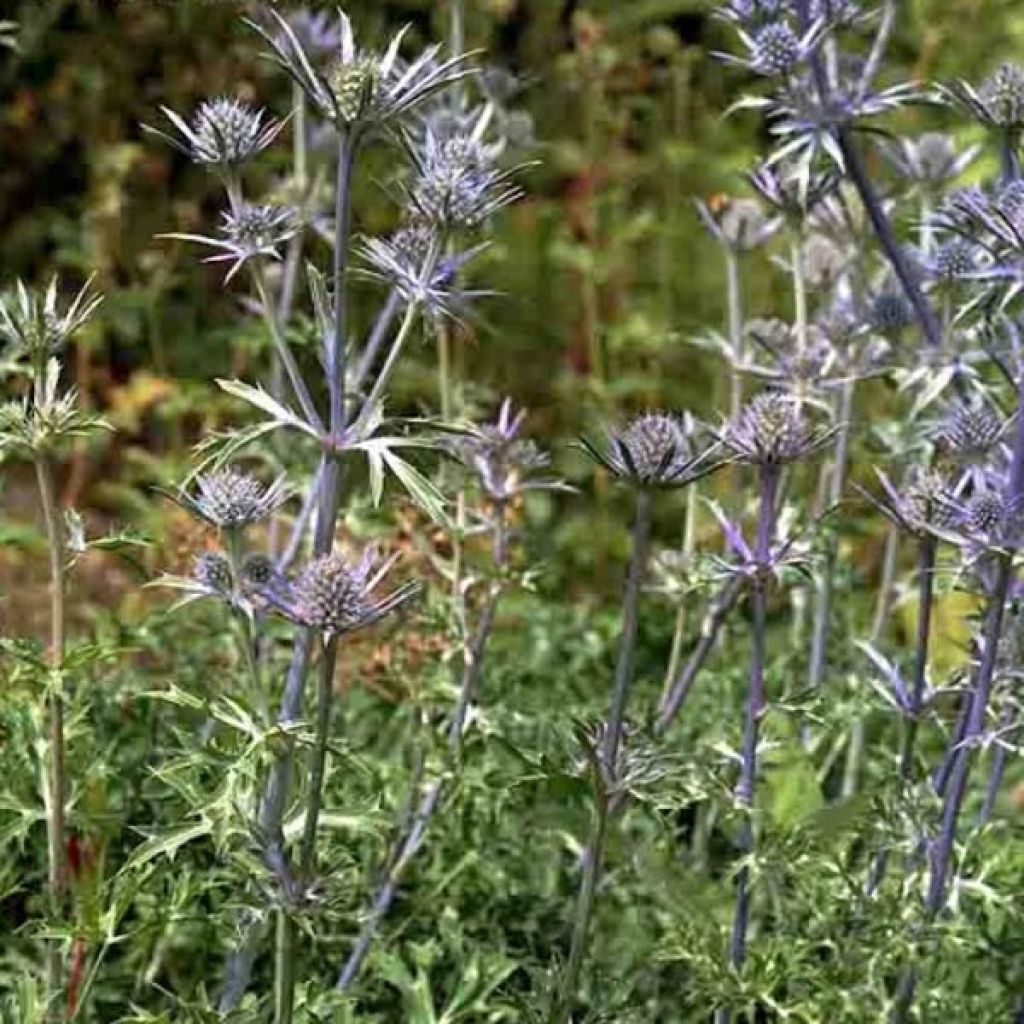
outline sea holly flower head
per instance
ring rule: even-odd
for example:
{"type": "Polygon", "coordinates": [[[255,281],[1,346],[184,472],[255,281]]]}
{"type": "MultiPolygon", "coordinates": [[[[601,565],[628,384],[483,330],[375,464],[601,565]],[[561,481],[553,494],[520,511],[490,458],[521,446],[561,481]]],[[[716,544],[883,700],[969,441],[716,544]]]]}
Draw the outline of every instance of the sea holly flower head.
{"type": "Polygon", "coordinates": [[[938,246],[932,255],[925,260],[925,270],[936,283],[947,285],[974,278],[983,267],[984,250],[966,238],[953,238],[938,246]]]}
{"type": "Polygon", "coordinates": [[[697,200],[695,205],[699,216],[707,229],[722,245],[736,253],[749,252],[761,246],[775,234],[780,224],[780,219],[767,217],[762,207],[756,200],[745,198],[718,197],[709,203],[697,200]]]}
{"type": "Polygon", "coordinates": [[[815,452],[830,442],[836,431],[836,427],[820,427],[808,422],[806,417],[807,403],[798,402],[794,397],[777,391],[767,391],[757,395],[744,406],[734,420],[726,423],[719,433],[726,451],[739,461],[762,466],[777,465],[801,459],[815,452]]]}
{"type": "Polygon", "coordinates": [[[955,81],[938,87],[939,98],[964,110],[982,124],[999,129],[1020,130],[1024,125],[1024,67],[1008,62],[1001,65],[976,88],[963,81],[955,81]]]}
{"type": "Polygon", "coordinates": [[[451,440],[446,447],[450,453],[474,473],[487,496],[496,503],[506,503],[525,491],[563,489],[565,485],[556,480],[537,477],[536,473],[550,467],[550,458],[532,441],[519,436],[526,414],[524,410],[514,414],[510,398],[502,403],[496,422],[473,427],[465,433],[451,440]]]}
{"type": "Polygon", "coordinates": [[[903,290],[897,284],[881,290],[871,297],[867,313],[867,322],[871,329],[887,338],[897,337],[915,322],[915,315],[912,307],[903,290]]]}
{"type": "Polygon", "coordinates": [[[913,466],[908,472],[902,487],[897,487],[884,472],[876,468],[875,472],[884,492],[877,497],[863,489],[857,488],[867,500],[898,528],[913,535],[920,536],[933,531],[947,531],[955,528],[960,517],[952,483],[945,474],[926,466],[913,466]]]}
{"type": "Polygon", "coordinates": [[[972,146],[958,152],[952,136],[937,132],[927,132],[916,138],[901,138],[884,141],[881,145],[882,154],[897,173],[906,180],[930,192],[937,192],[962,174],[978,154],[980,147],[972,146]]]}
{"type": "Polygon", "coordinates": [[[34,360],[44,360],[59,351],[68,341],[90,318],[102,301],[102,296],[90,293],[91,280],[86,282],[64,310],[58,304],[58,280],[55,276],[43,293],[32,291],[20,280],[16,284],[14,293],[0,298],[0,341],[8,347],[13,358],[24,356],[34,360]]]}
{"type": "Polygon", "coordinates": [[[273,606],[293,621],[331,636],[346,634],[372,625],[397,608],[419,591],[419,585],[414,582],[403,585],[386,597],[375,601],[373,594],[397,560],[397,555],[381,560],[376,549],[370,546],[355,563],[337,551],[315,559],[281,592],[272,587],[265,595],[273,606]]]}
{"type": "Polygon", "coordinates": [[[838,176],[832,173],[813,173],[794,164],[763,163],[748,175],[748,180],[761,199],[791,224],[801,224],[815,208],[834,192],[839,182],[838,176]]]}
{"type": "Polygon", "coordinates": [[[939,446],[960,462],[982,463],[1001,443],[1006,430],[1006,424],[998,412],[990,403],[979,397],[954,400],[946,406],[940,419],[933,425],[932,433],[939,446]]]}
{"type": "Polygon", "coordinates": [[[473,300],[491,294],[485,290],[466,289],[459,283],[459,271],[489,246],[482,244],[461,252],[440,255],[439,235],[434,228],[418,220],[400,228],[388,238],[371,238],[363,240],[358,249],[367,266],[363,272],[366,276],[383,281],[396,290],[400,298],[407,304],[420,304],[432,319],[455,318],[463,314],[473,300]]]}
{"type": "Polygon", "coordinates": [[[216,254],[206,258],[204,262],[232,262],[225,279],[225,283],[229,282],[248,261],[255,259],[280,259],[279,247],[296,233],[298,226],[295,211],[290,207],[262,204],[243,203],[239,207],[222,212],[221,238],[185,233],[169,233],[159,236],[202,244],[218,250],[216,254]]]}
{"type": "Polygon", "coordinates": [[[234,585],[234,581],[229,560],[221,552],[205,551],[197,557],[193,566],[192,576],[195,582],[212,596],[224,598],[230,598],[234,585]]]}
{"type": "Polygon", "coordinates": [[[278,136],[284,123],[267,117],[265,110],[255,107],[244,101],[230,96],[221,96],[202,102],[188,122],[166,106],[160,108],[179,134],[176,138],[149,126],[143,127],[164,139],[195,163],[228,167],[235,167],[266,149],[278,136]]]}
{"type": "Polygon", "coordinates": [[[197,476],[196,493],[192,496],[182,489],[174,497],[182,506],[207,523],[220,529],[231,530],[240,529],[268,518],[292,495],[282,475],[267,486],[254,477],[229,468],[225,468],[197,476]]]}
{"type": "Polygon", "coordinates": [[[685,486],[717,469],[723,463],[714,459],[720,447],[707,427],[689,415],[679,416],[664,412],[649,412],[637,416],[621,430],[607,429],[608,443],[607,450],[601,451],[585,438],[581,442],[585,450],[597,461],[619,479],[641,489],[685,486]]]}
{"type": "Polygon", "coordinates": [[[321,70],[316,57],[305,48],[299,35],[286,18],[271,10],[275,25],[271,31],[253,21],[248,22],[263,38],[270,48],[270,55],[301,87],[320,115],[340,129],[351,130],[382,126],[411,113],[428,98],[471,73],[465,54],[442,60],[440,44],[429,47],[411,62],[405,63],[398,56],[407,28],[398,32],[383,52],[357,48],[350,19],[339,10],[337,24],[338,42],[328,63],[321,70]]]}
{"type": "Polygon", "coordinates": [[[502,169],[496,165],[497,151],[473,135],[461,134],[442,136],[427,129],[419,142],[410,142],[408,147],[414,170],[413,180],[407,190],[409,199],[421,217],[442,227],[473,227],[522,196],[521,190],[512,183],[516,169],[502,169]]]}
{"type": "Polygon", "coordinates": [[[766,18],[753,8],[749,18],[728,17],[736,24],[738,35],[747,53],[743,58],[723,52],[714,54],[725,62],[766,77],[778,78],[792,75],[814,53],[825,36],[826,22],[820,17],[812,18],[805,31],[799,28],[790,11],[766,18]]]}

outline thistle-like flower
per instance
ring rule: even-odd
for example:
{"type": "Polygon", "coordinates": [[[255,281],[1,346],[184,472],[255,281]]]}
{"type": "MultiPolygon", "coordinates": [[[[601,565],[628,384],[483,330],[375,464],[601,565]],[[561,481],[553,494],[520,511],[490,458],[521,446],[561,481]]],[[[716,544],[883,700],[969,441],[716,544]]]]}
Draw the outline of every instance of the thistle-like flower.
{"type": "Polygon", "coordinates": [[[933,531],[947,531],[955,528],[959,520],[959,513],[952,482],[942,472],[922,466],[914,466],[909,470],[903,487],[896,487],[884,472],[876,468],[875,472],[884,491],[878,497],[858,487],[862,495],[896,527],[917,537],[933,531]]]}
{"type": "Polygon", "coordinates": [[[414,178],[407,190],[409,199],[421,217],[432,223],[447,227],[473,227],[522,196],[521,190],[512,183],[516,170],[496,167],[497,151],[472,135],[441,136],[428,129],[421,140],[408,146],[414,170],[414,178]]]}
{"type": "Polygon", "coordinates": [[[221,552],[205,551],[198,556],[195,561],[192,574],[194,581],[202,588],[209,592],[210,596],[225,598],[231,595],[234,585],[233,576],[229,560],[221,552]]]}
{"type": "Polygon", "coordinates": [[[285,124],[268,117],[265,111],[233,97],[221,96],[201,103],[189,122],[167,107],[159,108],[178,132],[178,139],[145,124],[146,130],[161,137],[195,163],[228,167],[235,167],[266,149],[276,138],[285,124]]]}
{"type": "Polygon", "coordinates": [[[989,403],[980,398],[955,400],[947,405],[942,416],[933,426],[932,432],[935,439],[941,447],[959,461],[967,463],[981,463],[993,452],[1002,441],[1006,428],[1006,424],[995,408],[989,403]]]}
{"type": "Polygon", "coordinates": [[[888,338],[896,337],[915,322],[915,314],[903,290],[896,285],[884,288],[871,297],[867,313],[867,321],[871,329],[888,338]]]}
{"type": "Polygon", "coordinates": [[[840,179],[834,173],[803,173],[798,167],[763,163],[747,176],[750,184],[763,200],[790,223],[801,223],[814,208],[835,191],[840,179]]]}
{"type": "Polygon", "coordinates": [[[737,22],[737,31],[746,50],[746,57],[739,57],[726,53],[715,53],[718,58],[726,62],[767,77],[784,77],[796,71],[819,46],[824,36],[826,26],[822,19],[813,19],[805,31],[800,31],[792,20],[784,17],[776,17],[769,19],[751,19],[744,24],[737,22]]]}
{"type": "Polygon", "coordinates": [[[471,74],[466,54],[439,60],[441,48],[438,44],[428,48],[416,59],[406,64],[399,60],[399,49],[407,29],[396,34],[383,53],[357,49],[349,17],[338,11],[338,45],[333,59],[323,71],[319,69],[290,23],[275,11],[271,11],[276,27],[271,31],[252,21],[247,22],[268,44],[273,58],[300,86],[321,115],[339,128],[354,129],[378,127],[406,115],[435,93],[471,74]]]}
{"type": "Polygon", "coordinates": [[[333,637],[371,626],[419,592],[419,583],[411,582],[403,585],[386,597],[374,601],[372,594],[395,563],[398,556],[392,556],[381,561],[374,547],[366,550],[358,562],[352,562],[337,552],[322,556],[309,563],[283,594],[275,591],[268,592],[265,596],[280,612],[293,621],[333,637]]]}
{"type": "Polygon", "coordinates": [[[372,238],[364,240],[358,248],[368,267],[362,272],[367,276],[384,281],[395,289],[405,303],[421,305],[431,318],[458,318],[467,310],[472,300],[491,294],[485,290],[464,289],[459,282],[459,271],[487,248],[487,244],[478,245],[460,253],[441,256],[437,231],[421,222],[414,222],[399,228],[390,238],[372,238]]]}
{"type": "Polygon", "coordinates": [[[213,526],[224,530],[237,530],[253,524],[270,516],[289,498],[291,493],[282,474],[269,485],[265,485],[255,478],[230,468],[226,468],[197,476],[197,493],[193,496],[182,489],[172,497],[193,514],[213,526]]]}
{"type": "Polygon", "coordinates": [[[91,280],[86,282],[65,310],[59,310],[57,297],[58,279],[54,277],[43,294],[31,291],[19,280],[13,295],[0,299],[0,340],[10,347],[12,356],[16,358],[24,356],[34,360],[44,360],[59,350],[88,320],[102,301],[102,296],[90,293],[91,280]]]}
{"type": "Polygon", "coordinates": [[[936,132],[927,132],[916,138],[903,138],[882,141],[881,152],[896,172],[906,180],[929,192],[938,192],[963,173],[979,152],[980,146],[971,146],[958,153],[954,139],[948,135],[936,132]]]}
{"type": "Polygon", "coordinates": [[[831,441],[838,427],[820,427],[809,423],[805,417],[806,404],[797,402],[793,397],[777,391],[767,391],[755,396],[740,411],[736,419],[725,424],[720,433],[722,443],[727,451],[737,460],[756,465],[776,465],[801,459],[819,450],[831,441]]]}
{"type": "Polygon", "coordinates": [[[294,235],[297,229],[295,211],[288,207],[244,203],[239,208],[222,212],[221,238],[186,233],[169,233],[159,236],[203,244],[220,251],[207,258],[203,262],[232,262],[225,279],[227,284],[249,260],[260,258],[280,259],[278,247],[294,235]]]}
{"type": "Polygon", "coordinates": [[[641,489],[685,486],[709,474],[723,464],[717,456],[721,447],[707,427],[688,414],[679,416],[663,412],[649,412],[637,416],[622,430],[608,430],[608,448],[603,452],[585,438],[581,439],[582,446],[598,462],[619,479],[641,489]]]}
{"type": "Polygon", "coordinates": [[[983,267],[984,250],[966,238],[953,238],[938,246],[933,254],[925,260],[925,268],[931,278],[938,284],[948,285],[974,278],[983,267]]]}
{"type": "Polygon", "coordinates": [[[487,496],[494,502],[504,504],[527,490],[557,489],[565,487],[558,480],[536,477],[536,473],[549,467],[550,459],[533,441],[521,438],[519,434],[526,415],[525,409],[513,414],[511,399],[504,399],[495,422],[474,427],[450,441],[447,446],[448,451],[474,473],[487,496]]]}
{"type": "Polygon", "coordinates": [[[976,88],[961,80],[938,86],[938,97],[946,102],[960,107],[984,125],[1005,130],[1018,130],[1024,126],[1024,68],[1014,63],[1004,63],[976,88]]]}
{"type": "Polygon", "coordinates": [[[766,216],[760,204],[752,199],[727,199],[712,206],[699,200],[695,204],[699,216],[708,230],[719,243],[736,253],[748,252],[764,244],[778,229],[780,222],[779,218],[770,218],[766,216]]]}

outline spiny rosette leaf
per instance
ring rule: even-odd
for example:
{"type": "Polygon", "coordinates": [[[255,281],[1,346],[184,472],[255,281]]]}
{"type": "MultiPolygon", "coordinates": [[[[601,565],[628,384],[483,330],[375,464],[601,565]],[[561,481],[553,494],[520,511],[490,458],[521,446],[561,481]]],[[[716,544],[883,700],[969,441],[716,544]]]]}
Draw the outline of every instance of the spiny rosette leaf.
{"type": "Polygon", "coordinates": [[[798,460],[812,454],[830,442],[838,427],[819,426],[807,420],[808,405],[783,392],[767,391],[755,396],[740,411],[734,420],[725,424],[720,435],[725,449],[738,461],[759,465],[774,465],[798,460]]]}
{"type": "Polygon", "coordinates": [[[221,96],[202,102],[188,122],[167,107],[160,108],[177,130],[180,138],[175,138],[148,126],[143,127],[164,139],[195,163],[228,166],[238,165],[264,150],[275,140],[282,129],[283,123],[267,117],[265,110],[233,97],[221,96]]]}
{"type": "Polygon", "coordinates": [[[293,621],[331,636],[349,633],[372,625],[413,596],[420,589],[417,582],[406,583],[380,601],[373,598],[373,593],[396,561],[397,555],[381,560],[375,548],[370,547],[356,563],[337,551],[321,556],[309,563],[283,593],[269,592],[264,594],[277,610],[293,621]]]}
{"type": "Polygon", "coordinates": [[[196,494],[190,495],[182,489],[174,499],[202,520],[220,529],[235,530],[254,524],[271,516],[292,495],[282,475],[267,486],[254,477],[229,467],[198,475],[196,482],[196,494]]]}
{"type": "Polygon", "coordinates": [[[608,443],[606,451],[601,451],[585,439],[581,439],[585,450],[619,479],[640,488],[678,487],[687,485],[713,471],[722,464],[715,459],[720,447],[716,438],[706,426],[687,414],[680,416],[666,412],[655,411],[640,414],[620,430],[607,429],[608,443]]]}

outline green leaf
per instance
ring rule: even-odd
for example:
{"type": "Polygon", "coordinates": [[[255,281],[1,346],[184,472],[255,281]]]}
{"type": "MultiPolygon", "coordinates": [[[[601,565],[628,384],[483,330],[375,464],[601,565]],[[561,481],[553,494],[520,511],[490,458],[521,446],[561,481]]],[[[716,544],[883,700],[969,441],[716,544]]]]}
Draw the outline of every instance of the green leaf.
{"type": "Polygon", "coordinates": [[[800,744],[793,742],[773,752],[762,789],[763,804],[773,822],[786,831],[796,828],[821,809],[824,802],[811,758],[800,744]]]}
{"type": "Polygon", "coordinates": [[[122,868],[121,873],[136,870],[147,863],[161,856],[168,856],[171,860],[181,847],[195,840],[209,835],[212,831],[212,823],[204,820],[190,825],[182,826],[169,832],[151,837],[135,849],[122,868]]]}

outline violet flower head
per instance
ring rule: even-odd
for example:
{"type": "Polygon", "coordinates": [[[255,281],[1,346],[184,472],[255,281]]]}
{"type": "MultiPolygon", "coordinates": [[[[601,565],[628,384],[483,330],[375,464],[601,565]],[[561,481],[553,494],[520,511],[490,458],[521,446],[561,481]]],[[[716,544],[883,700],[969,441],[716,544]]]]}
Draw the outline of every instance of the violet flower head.
{"type": "Polygon", "coordinates": [[[589,455],[620,480],[640,489],[680,487],[685,486],[709,474],[723,464],[717,457],[720,445],[706,426],[689,415],[680,416],[663,412],[647,412],[636,417],[622,430],[607,429],[608,446],[606,451],[601,451],[584,437],[580,442],[589,455]]]}
{"type": "Polygon", "coordinates": [[[240,529],[268,518],[292,495],[282,475],[266,486],[254,477],[229,468],[198,475],[196,482],[196,494],[190,495],[183,490],[173,496],[182,506],[207,523],[220,529],[233,530],[240,529]]]}
{"type": "Polygon", "coordinates": [[[229,560],[220,552],[204,551],[195,560],[192,575],[195,582],[212,596],[229,599],[233,588],[233,578],[229,560]]]}
{"type": "Polygon", "coordinates": [[[267,117],[265,110],[233,97],[223,96],[202,102],[188,122],[167,107],[159,108],[178,132],[177,138],[144,124],[145,129],[162,138],[195,163],[228,167],[236,166],[266,149],[276,138],[283,127],[283,123],[267,117]]]}
{"type": "Polygon", "coordinates": [[[315,56],[304,48],[302,40],[289,21],[275,11],[270,11],[276,25],[270,30],[252,21],[247,22],[268,44],[271,56],[303,90],[320,115],[340,129],[363,129],[382,126],[412,112],[428,98],[471,73],[466,54],[440,60],[441,45],[429,47],[407,64],[399,59],[399,50],[407,29],[397,32],[383,52],[357,48],[350,20],[339,10],[337,24],[338,43],[333,57],[321,71],[315,56]]]}
{"type": "Polygon", "coordinates": [[[521,197],[522,191],[512,183],[517,169],[500,168],[496,163],[497,151],[473,135],[458,135],[440,136],[428,129],[419,143],[410,143],[408,147],[414,170],[414,178],[407,190],[409,199],[421,217],[433,223],[446,227],[474,227],[521,197]]]}
{"type": "Polygon", "coordinates": [[[881,146],[882,154],[895,171],[906,180],[930,192],[937,192],[961,175],[974,159],[979,151],[979,147],[971,146],[958,153],[953,136],[937,132],[927,132],[916,138],[903,138],[882,141],[881,146]]]}
{"type": "Polygon", "coordinates": [[[0,298],[0,342],[9,347],[11,356],[45,357],[56,354],[90,318],[102,301],[102,296],[90,293],[91,278],[78,292],[63,311],[58,304],[58,279],[54,276],[44,293],[32,292],[19,279],[14,294],[0,298]]]}
{"type": "Polygon", "coordinates": [[[867,322],[871,329],[887,338],[895,338],[916,322],[914,311],[903,290],[896,283],[884,288],[871,297],[867,313],[867,322]]]}
{"type": "Polygon", "coordinates": [[[383,281],[395,289],[406,304],[420,304],[433,319],[461,317],[468,309],[472,300],[489,295],[489,291],[464,288],[459,279],[459,271],[488,247],[485,243],[461,252],[441,255],[439,237],[435,228],[421,221],[416,220],[400,228],[389,237],[364,239],[358,250],[368,266],[361,272],[366,276],[383,281]]]}
{"type": "Polygon", "coordinates": [[[791,224],[800,224],[815,207],[834,192],[839,182],[838,176],[832,173],[803,173],[793,166],[763,163],[748,175],[748,180],[756,192],[766,203],[791,224]]]}
{"type": "Polygon", "coordinates": [[[381,560],[376,549],[370,546],[356,563],[336,552],[322,556],[309,563],[282,594],[272,590],[265,595],[278,610],[293,621],[332,636],[338,636],[371,626],[404,603],[419,591],[419,583],[411,582],[403,585],[384,598],[374,599],[373,594],[397,560],[397,555],[381,560]]]}
{"type": "Polygon", "coordinates": [[[786,394],[774,390],[755,395],[740,411],[735,420],[725,424],[720,435],[725,449],[738,461],[760,466],[779,465],[801,459],[819,450],[832,440],[838,428],[817,426],[806,419],[807,405],[786,394]]]}
{"type": "Polygon", "coordinates": [[[946,406],[942,416],[932,427],[932,435],[941,448],[961,463],[981,463],[989,457],[1001,443],[1005,434],[1007,425],[996,409],[982,398],[955,399],[946,406]]]}
{"type": "Polygon", "coordinates": [[[960,80],[939,86],[937,91],[939,98],[952,105],[958,106],[984,125],[1005,130],[1018,130],[1024,127],[1024,67],[1008,62],[1003,64],[977,87],[960,80]]]}
{"type": "Polygon", "coordinates": [[[937,531],[948,531],[956,527],[960,517],[952,483],[948,477],[940,471],[924,466],[913,466],[908,472],[902,487],[897,487],[882,470],[875,470],[883,490],[881,495],[875,496],[863,489],[857,488],[869,502],[899,529],[918,537],[937,531]]]}
{"type": "Polygon", "coordinates": [[[447,450],[475,475],[486,495],[496,503],[505,504],[526,491],[561,489],[566,486],[556,480],[534,475],[550,467],[550,459],[533,441],[519,437],[526,411],[513,413],[510,399],[506,399],[501,406],[497,420],[493,423],[477,426],[450,441],[447,450]]]}
{"type": "Polygon", "coordinates": [[[229,282],[248,261],[261,258],[280,259],[279,247],[296,233],[298,226],[295,212],[291,207],[244,203],[239,208],[222,212],[221,238],[187,233],[169,233],[158,236],[198,243],[217,250],[216,254],[206,258],[204,262],[232,262],[224,283],[229,282]]]}

